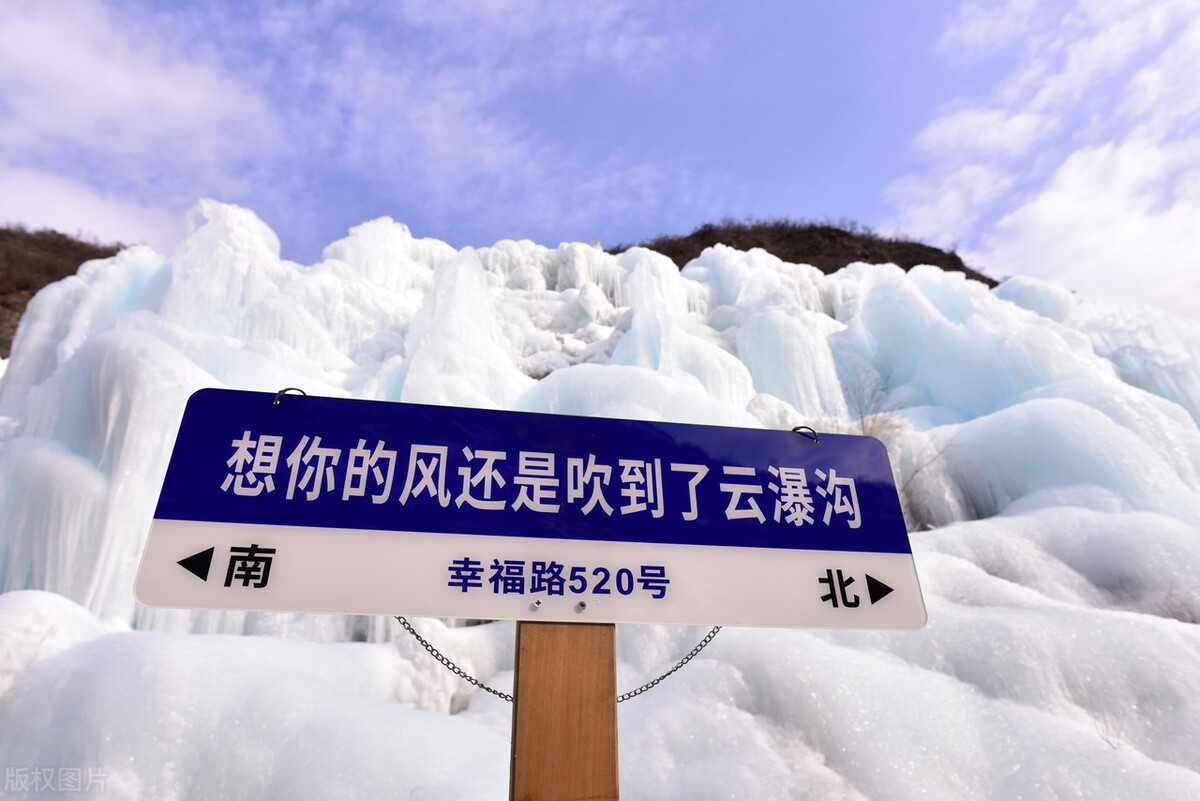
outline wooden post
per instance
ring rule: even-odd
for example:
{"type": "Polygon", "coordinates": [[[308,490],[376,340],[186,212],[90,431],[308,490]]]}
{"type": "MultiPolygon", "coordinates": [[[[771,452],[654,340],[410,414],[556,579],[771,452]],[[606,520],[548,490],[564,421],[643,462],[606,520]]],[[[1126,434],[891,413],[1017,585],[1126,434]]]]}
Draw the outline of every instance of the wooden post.
{"type": "Polygon", "coordinates": [[[615,801],[619,798],[616,688],[615,625],[595,624],[519,622],[517,626],[510,784],[510,801],[615,801]]]}

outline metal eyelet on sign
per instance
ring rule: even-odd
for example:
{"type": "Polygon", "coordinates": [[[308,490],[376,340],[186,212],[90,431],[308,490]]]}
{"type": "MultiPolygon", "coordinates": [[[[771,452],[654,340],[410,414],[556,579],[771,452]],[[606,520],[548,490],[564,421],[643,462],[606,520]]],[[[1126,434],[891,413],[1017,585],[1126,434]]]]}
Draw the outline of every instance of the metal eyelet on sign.
{"type": "Polygon", "coordinates": [[[295,387],[285,387],[277,392],[273,400],[272,405],[279,406],[283,395],[292,392],[296,392],[303,396],[307,396],[307,393],[302,389],[295,387]]]}
{"type": "Polygon", "coordinates": [[[797,426],[792,429],[792,431],[812,440],[814,444],[819,444],[819,435],[816,430],[808,426],[797,426]]]}

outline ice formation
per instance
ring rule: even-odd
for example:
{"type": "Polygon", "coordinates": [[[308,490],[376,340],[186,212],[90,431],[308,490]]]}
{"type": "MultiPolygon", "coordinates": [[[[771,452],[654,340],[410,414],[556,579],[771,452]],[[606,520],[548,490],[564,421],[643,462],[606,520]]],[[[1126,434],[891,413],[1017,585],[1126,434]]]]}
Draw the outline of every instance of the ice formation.
{"type": "MultiPolygon", "coordinates": [[[[853,264],[833,275],[718,245],[679,272],[664,256],[638,248],[616,257],[586,245],[504,241],[475,251],[417,238],[388,218],[358,226],[310,266],[283,260],[275,234],[248,210],[206,201],[191,213],[188,237],[169,258],[138,246],[42,290],[30,305],[0,380],[0,758],[8,797],[37,797],[36,781],[82,777],[103,798],[505,797],[509,716],[504,702],[459,683],[387,620],[139,609],[129,590],[184,400],[205,385],[270,391],[297,385],[314,394],[604,416],[873,433],[888,444],[905,503],[931,623],[921,633],[728,630],[683,672],[621,708],[622,787],[626,798],[1198,798],[1200,785],[1200,324],[1187,317],[1083,300],[1045,283],[1014,278],[994,290],[935,269],[853,264]]],[[[428,619],[418,624],[452,658],[493,686],[511,685],[511,623],[456,628],[428,619]]],[[[619,684],[631,687],[677,659],[703,632],[686,628],[619,626],[619,684]]]]}

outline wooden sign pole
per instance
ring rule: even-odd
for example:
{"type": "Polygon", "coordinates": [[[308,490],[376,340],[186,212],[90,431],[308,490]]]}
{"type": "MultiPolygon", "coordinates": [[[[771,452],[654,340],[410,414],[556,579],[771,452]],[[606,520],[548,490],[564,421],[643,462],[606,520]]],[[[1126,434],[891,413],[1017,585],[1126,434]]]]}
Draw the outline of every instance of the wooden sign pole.
{"type": "Polygon", "coordinates": [[[517,623],[510,786],[510,801],[616,801],[619,797],[616,686],[615,624],[517,623]]]}

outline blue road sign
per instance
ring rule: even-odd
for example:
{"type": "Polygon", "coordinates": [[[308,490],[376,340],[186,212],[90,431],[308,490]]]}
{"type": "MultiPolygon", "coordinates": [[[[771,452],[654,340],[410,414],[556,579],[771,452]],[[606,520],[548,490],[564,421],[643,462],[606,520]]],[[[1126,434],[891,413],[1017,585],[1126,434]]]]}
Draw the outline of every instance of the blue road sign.
{"type": "Polygon", "coordinates": [[[186,408],[161,493],[137,585],[139,599],[151,605],[539,619],[903,627],[923,626],[924,612],[905,526],[885,448],[874,438],[828,434],[813,437],[794,432],[497,411],[212,389],[195,393],[186,408]],[[724,612],[732,596],[749,598],[749,610],[724,612]]]}

